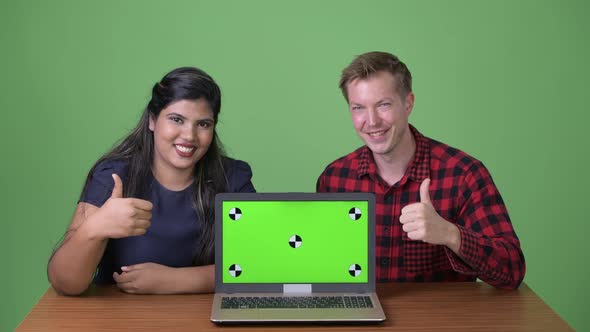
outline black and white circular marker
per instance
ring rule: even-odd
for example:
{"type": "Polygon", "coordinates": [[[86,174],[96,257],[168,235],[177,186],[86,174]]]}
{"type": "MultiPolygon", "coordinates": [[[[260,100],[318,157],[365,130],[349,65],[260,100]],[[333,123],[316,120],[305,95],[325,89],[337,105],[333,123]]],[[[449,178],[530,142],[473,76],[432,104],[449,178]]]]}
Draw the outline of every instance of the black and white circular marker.
{"type": "Polygon", "coordinates": [[[289,245],[293,248],[297,248],[301,246],[302,242],[302,238],[298,235],[294,235],[290,237],[289,241],[289,245]]]}
{"type": "Polygon", "coordinates": [[[360,219],[362,214],[360,209],[355,207],[349,210],[349,215],[352,220],[356,220],[360,219]]]}
{"type": "Polygon", "coordinates": [[[232,264],[229,268],[229,274],[233,277],[237,277],[241,275],[242,271],[241,267],[237,264],[232,264]]]}
{"type": "Polygon", "coordinates": [[[238,220],[241,218],[242,214],[241,210],[237,207],[235,208],[230,209],[229,213],[229,217],[233,220],[238,220]]]}
{"type": "Polygon", "coordinates": [[[361,266],[357,264],[354,264],[349,267],[349,272],[351,276],[356,277],[360,275],[362,271],[361,266]]]}

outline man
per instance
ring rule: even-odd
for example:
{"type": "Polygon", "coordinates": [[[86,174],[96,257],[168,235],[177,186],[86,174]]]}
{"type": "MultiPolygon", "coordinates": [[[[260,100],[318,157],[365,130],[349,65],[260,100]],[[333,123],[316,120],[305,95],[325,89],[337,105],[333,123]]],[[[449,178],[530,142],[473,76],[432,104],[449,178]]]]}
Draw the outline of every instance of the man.
{"type": "Polygon", "coordinates": [[[415,99],[411,86],[412,78],[405,64],[392,54],[380,52],[371,52],[359,56],[342,72],[340,87],[348,104],[354,128],[366,145],[331,163],[320,176],[317,183],[317,192],[373,192],[376,197],[376,249],[377,263],[376,276],[378,281],[474,281],[478,278],[498,288],[515,289],[520,285],[525,273],[525,263],[518,239],[513,229],[504,203],[487,170],[481,162],[461,151],[426,137],[408,123],[415,99]]]}

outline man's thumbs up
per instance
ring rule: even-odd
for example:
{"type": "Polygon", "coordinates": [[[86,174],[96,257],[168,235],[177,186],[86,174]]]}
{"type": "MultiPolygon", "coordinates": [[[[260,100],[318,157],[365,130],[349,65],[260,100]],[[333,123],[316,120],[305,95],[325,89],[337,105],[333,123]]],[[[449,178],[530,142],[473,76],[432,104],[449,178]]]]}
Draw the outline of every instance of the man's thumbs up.
{"type": "Polygon", "coordinates": [[[428,178],[422,182],[422,183],[420,187],[420,201],[427,204],[432,205],[431,202],[429,192],[430,179],[428,178]]]}
{"type": "Polygon", "coordinates": [[[113,173],[112,175],[114,182],[114,186],[112,190],[111,198],[123,198],[123,186],[122,181],[118,175],[113,173]]]}

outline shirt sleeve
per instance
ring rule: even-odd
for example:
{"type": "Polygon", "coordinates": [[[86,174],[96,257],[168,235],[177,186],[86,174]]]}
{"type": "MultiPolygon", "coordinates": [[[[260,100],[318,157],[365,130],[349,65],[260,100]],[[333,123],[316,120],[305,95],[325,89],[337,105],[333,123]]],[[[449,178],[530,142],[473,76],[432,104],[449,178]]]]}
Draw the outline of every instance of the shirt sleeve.
{"type": "Polygon", "coordinates": [[[325,176],[324,171],[318,178],[316,184],[316,192],[320,193],[324,192],[328,192],[328,189],[325,184],[325,176]]]}
{"type": "Polygon", "coordinates": [[[498,288],[514,289],[518,287],[524,278],[526,266],[523,253],[518,239],[515,233],[503,200],[488,171],[481,163],[475,163],[466,176],[460,194],[466,200],[460,209],[457,225],[460,232],[461,241],[460,252],[461,258],[446,246],[445,249],[454,270],[460,273],[474,275],[480,279],[498,288]]]}
{"type": "Polygon", "coordinates": [[[247,163],[239,160],[234,160],[230,169],[228,173],[228,177],[229,191],[232,192],[256,192],[256,191],[251,180],[253,175],[251,168],[247,163]]]}
{"type": "Polygon", "coordinates": [[[86,202],[100,208],[110,197],[114,186],[114,181],[111,174],[117,174],[124,181],[125,177],[123,164],[115,162],[104,162],[97,165],[90,177],[86,186],[80,198],[79,202],[86,202]]]}

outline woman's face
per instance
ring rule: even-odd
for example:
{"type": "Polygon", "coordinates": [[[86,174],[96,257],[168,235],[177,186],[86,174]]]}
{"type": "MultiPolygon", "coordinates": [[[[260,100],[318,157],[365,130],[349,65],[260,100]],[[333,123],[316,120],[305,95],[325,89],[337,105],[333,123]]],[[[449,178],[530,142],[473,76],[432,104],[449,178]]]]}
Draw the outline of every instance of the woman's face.
{"type": "Polygon", "coordinates": [[[155,172],[179,172],[183,173],[192,171],[195,165],[207,151],[214,137],[215,130],[214,116],[206,99],[201,98],[196,100],[181,100],[173,103],[161,111],[157,118],[149,117],[149,128],[154,134],[154,157],[153,166],[155,172]]]}

